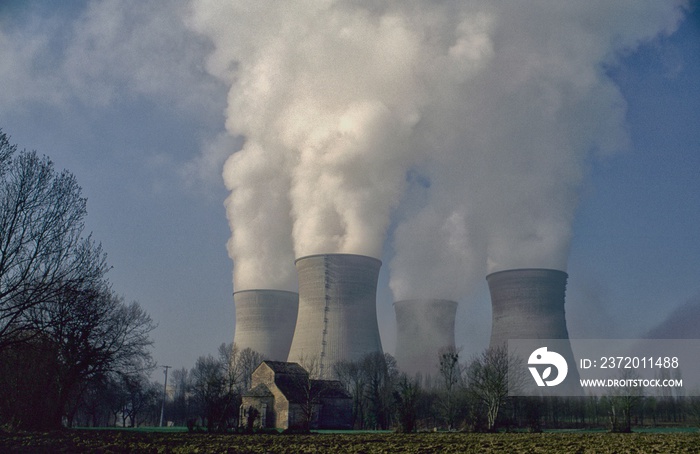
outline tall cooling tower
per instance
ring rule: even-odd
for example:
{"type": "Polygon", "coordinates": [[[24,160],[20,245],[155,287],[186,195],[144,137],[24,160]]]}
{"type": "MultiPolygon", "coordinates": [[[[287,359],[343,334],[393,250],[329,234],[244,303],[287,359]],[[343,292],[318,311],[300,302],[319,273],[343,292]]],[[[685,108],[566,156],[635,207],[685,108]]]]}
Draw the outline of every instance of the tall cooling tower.
{"type": "Polygon", "coordinates": [[[492,347],[504,344],[510,339],[568,339],[564,308],[567,273],[557,269],[515,269],[496,272],[487,276],[492,302],[492,330],[490,343],[492,347]]]}
{"type": "Polygon", "coordinates": [[[333,377],[333,364],[343,360],[352,361],[358,360],[368,353],[382,352],[376,312],[376,293],[378,276],[382,261],[370,257],[350,254],[321,254],[299,258],[296,262],[299,281],[299,311],[296,326],[288,360],[294,362],[316,361],[319,366],[318,372],[321,377],[333,377]]]}
{"type": "MultiPolygon", "coordinates": [[[[578,380],[579,376],[569,339],[565,317],[565,292],[568,275],[562,271],[550,269],[512,269],[493,273],[487,276],[492,302],[492,329],[490,346],[495,347],[506,344],[509,339],[564,339],[552,346],[543,341],[537,343],[537,347],[548,347],[564,357],[569,366],[565,381],[556,390],[566,395],[570,392],[575,394],[580,391],[578,380]]],[[[529,352],[520,351],[523,360],[528,361],[529,352]]]]}
{"type": "Polygon", "coordinates": [[[249,348],[264,355],[266,359],[277,361],[285,361],[288,355],[297,319],[298,303],[298,294],[293,292],[274,290],[246,290],[233,293],[236,312],[236,324],[234,336],[234,342],[241,350],[249,348]]]}
{"type": "Polygon", "coordinates": [[[413,299],[394,302],[397,325],[396,352],[396,359],[399,369],[411,375],[421,374],[425,377],[430,376],[436,377],[439,369],[439,353],[442,349],[455,347],[455,319],[457,307],[457,302],[443,299],[413,299]]]}

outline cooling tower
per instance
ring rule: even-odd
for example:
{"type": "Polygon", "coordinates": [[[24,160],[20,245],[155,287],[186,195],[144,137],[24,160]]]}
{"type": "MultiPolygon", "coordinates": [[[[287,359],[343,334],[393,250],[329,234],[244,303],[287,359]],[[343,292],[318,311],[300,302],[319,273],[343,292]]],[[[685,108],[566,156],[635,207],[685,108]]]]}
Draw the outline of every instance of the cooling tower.
{"type": "MultiPolygon", "coordinates": [[[[537,342],[535,347],[548,347],[564,357],[568,365],[568,373],[564,382],[555,389],[563,395],[576,395],[580,390],[578,381],[579,375],[569,340],[565,317],[565,292],[568,275],[562,271],[550,269],[512,269],[493,273],[487,276],[492,302],[492,329],[490,347],[506,345],[509,339],[562,339],[566,341],[537,342]]],[[[518,352],[527,363],[530,352],[518,352]]],[[[532,381],[527,381],[528,386],[534,386],[532,381]]]]}
{"type": "Polygon", "coordinates": [[[457,302],[443,299],[413,299],[394,302],[397,323],[396,356],[397,366],[404,372],[413,376],[420,374],[425,377],[430,376],[438,376],[439,352],[443,349],[455,346],[455,319],[457,307],[457,302]]]}
{"type": "Polygon", "coordinates": [[[358,360],[368,353],[382,352],[376,313],[376,288],[381,261],[371,257],[349,254],[321,254],[299,258],[296,262],[299,281],[299,310],[296,327],[289,355],[289,361],[306,363],[316,360],[320,377],[330,377],[334,376],[333,365],[341,360],[353,361],[358,360]]]}
{"type": "Polygon", "coordinates": [[[492,347],[504,344],[510,339],[568,339],[564,308],[566,283],[568,275],[562,271],[550,269],[512,269],[493,273],[487,276],[492,302],[492,328],[490,344],[492,347]]]}
{"type": "Polygon", "coordinates": [[[234,343],[241,349],[249,348],[264,355],[266,359],[276,361],[286,361],[291,344],[297,318],[298,302],[298,294],[293,292],[274,290],[246,290],[233,293],[236,312],[236,324],[234,336],[234,343]]]}

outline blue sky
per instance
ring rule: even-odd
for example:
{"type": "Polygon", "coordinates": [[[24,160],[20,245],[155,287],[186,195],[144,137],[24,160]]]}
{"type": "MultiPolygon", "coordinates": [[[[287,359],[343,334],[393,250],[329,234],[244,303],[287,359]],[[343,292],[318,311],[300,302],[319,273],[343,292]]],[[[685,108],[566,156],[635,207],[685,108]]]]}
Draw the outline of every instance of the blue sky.
{"type": "Polygon", "coordinates": [[[594,165],[579,209],[569,268],[572,294],[578,282],[605,300],[609,311],[624,336],[637,335],[664,318],[670,310],[689,301],[698,302],[700,286],[697,282],[700,252],[700,244],[694,227],[700,222],[700,130],[696,127],[700,112],[700,59],[700,24],[697,10],[673,36],[643,46],[635,53],[624,58],[622,67],[611,70],[628,103],[627,117],[632,143],[628,151],[594,165]]]}
{"type": "MultiPolygon", "coordinates": [[[[203,69],[213,43],[177,24],[184,7],[179,3],[164,15],[157,6],[131,2],[75,2],[69,7],[48,2],[14,2],[0,4],[0,126],[20,148],[36,149],[75,174],[89,200],[87,228],[103,245],[113,268],[109,275],[116,291],[140,303],[156,321],[154,357],[160,364],[191,368],[198,356],[215,352],[219,343],[232,341],[235,318],[232,297],[232,263],[225,248],[230,232],[223,203],[228,194],[221,177],[225,156],[215,150],[240,148],[241,140],[225,136],[225,114],[229,86],[203,69]],[[143,36],[144,30],[161,31],[143,36]]],[[[575,221],[568,266],[567,316],[571,337],[641,337],[683,305],[700,305],[700,127],[700,13],[696,7],[674,34],[645,43],[607,70],[624,96],[630,148],[610,156],[590,160],[575,221]]],[[[456,339],[467,354],[477,352],[488,343],[490,314],[486,281],[459,304],[456,339]]],[[[378,313],[385,349],[393,353],[394,319],[387,266],[383,267],[378,294],[378,313]]],[[[383,260],[389,263],[391,251],[387,240],[383,260]]],[[[697,328],[700,320],[680,320],[697,328]]]]}

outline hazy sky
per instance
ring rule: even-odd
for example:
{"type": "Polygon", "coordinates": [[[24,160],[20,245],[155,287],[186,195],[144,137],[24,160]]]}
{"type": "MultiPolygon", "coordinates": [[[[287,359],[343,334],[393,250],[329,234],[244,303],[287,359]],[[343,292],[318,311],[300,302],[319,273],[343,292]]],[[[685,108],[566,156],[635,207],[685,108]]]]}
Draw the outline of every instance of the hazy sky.
{"type": "MultiPolygon", "coordinates": [[[[243,234],[268,238],[269,250],[291,257],[326,250],[372,254],[384,261],[377,304],[384,349],[394,352],[393,290],[403,295],[425,289],[458,298],[457,342],[469,354],[486,347],[490,330],[490,306],[485,278],[488,270],[529,265],[568,268],[567,317],[571,337],[643,337],[646,333],[691,335],[700,322],[700,86],[700,13],[695,2],[682,20],[672,2],[620,2],[619,11],[605,2],[590,2],[579,12],[563,2],[535,2],[532,15],[507,3],[492,8],[479,0],[463,11],[459,1],[423,2],[413,10],[396,1],[384,9],[363,7],[361,2],[328,2],[324,8],[233,7],[220,9],[217,2],[150,2],[119,0],[60,2],[0,1],[0,126],[20,148],[35,149],[76,175],[88,199],[87,228],[107,251],[115,290],[144,307],[156,322],[154,356],[160,364],[191,368],[198,356],[216,352],[217,345],[233,340],[232,257],[240,257],[239,269],[279,265],[277,285],[289,287],[290,266],[249,241],[230,242],[230,225],[243,234]],[[510,240],[543,236],[546,242],[534,260],[527,242],[510,240]],[[264,217],[262,226],[252,222],[252,212],[264,217]],[[330,155],[343,158],[316,165],[330,155]],[[556,103],[551,119],[545,114],[556,103]]],[[[241,287],[265,285],[265,280],[238,276],[241,287]]]]}

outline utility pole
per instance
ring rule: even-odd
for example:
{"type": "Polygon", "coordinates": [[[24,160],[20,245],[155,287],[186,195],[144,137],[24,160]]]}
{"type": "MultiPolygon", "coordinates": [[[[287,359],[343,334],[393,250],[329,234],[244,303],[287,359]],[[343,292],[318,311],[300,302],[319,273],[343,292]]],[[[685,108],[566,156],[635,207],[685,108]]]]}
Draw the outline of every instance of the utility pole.
{"type": "Polygon", "coordinates": [[[167,392],[167,385],[168,369],[172,367],[170,366],[165,365],[167,366],[162,366],[164,369],[165,378],[164,383],[164,387],[162,403],[161,410],[160,418],[160,422],[159,427],[163,427],[164,412],[164,408],[167,392]]]}

